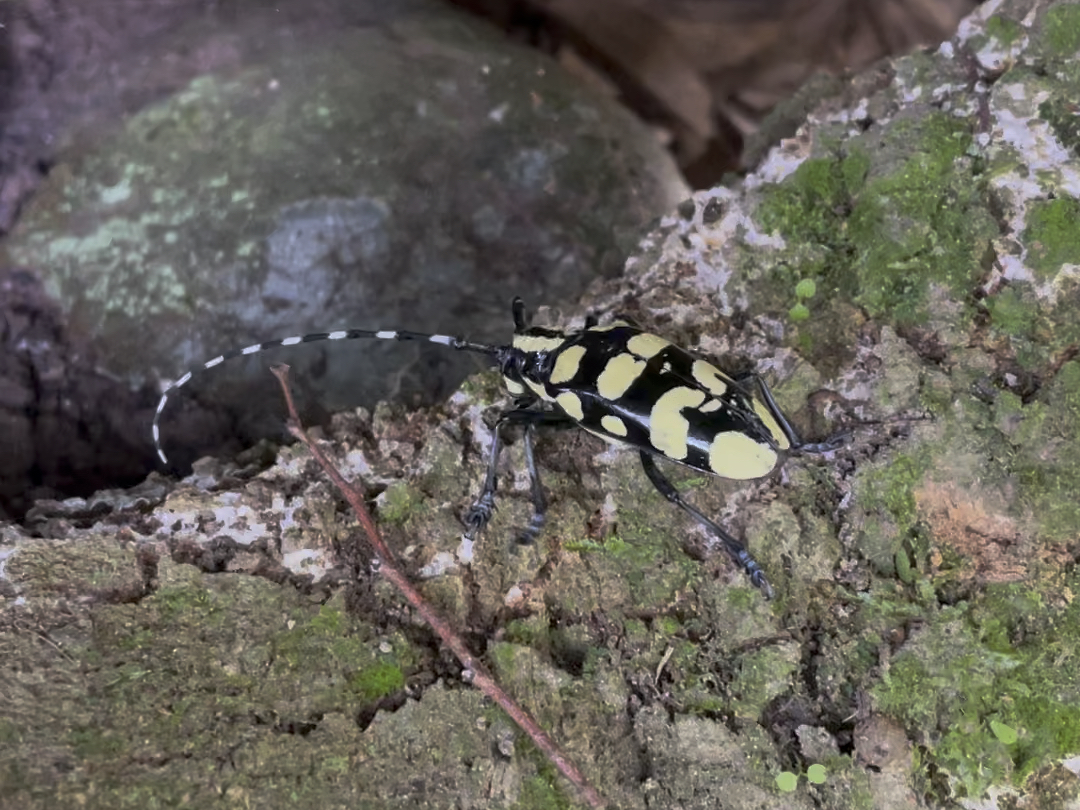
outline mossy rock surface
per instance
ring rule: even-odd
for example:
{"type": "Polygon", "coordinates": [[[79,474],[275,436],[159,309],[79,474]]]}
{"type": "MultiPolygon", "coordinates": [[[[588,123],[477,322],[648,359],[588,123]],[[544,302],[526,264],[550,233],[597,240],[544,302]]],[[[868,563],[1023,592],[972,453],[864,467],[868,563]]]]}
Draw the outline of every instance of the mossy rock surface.
{"type": "MultiPolygon", "coordinates": [[[[619,279],[595,285],[574,312],[541,311],[539,321],[565,327],[619,312],[725,365],[758,368],[808,440],[856,422],[846,445],[823,458],[791,458],[779,475],[745,485],[665,466],[682,493],[746,541],[778,592],[770,604],[706,537],[647,484],[632,453],[618,453],[580,431],[540,436],[536,453],[551,505],[546,528],[532,546],[515,542],[530,513],[521,441],[510,442],[499,468],[500,510],[477,544],[462,543],[459,519],[480,484],[498,395],[495,371],[474,377],[442,407],[415,412],[389,407],[337,416],[322,442],[346,476],[364,479],[389,542],[427,593],[617,807],[860,808],[996,806],[1071,806],[1078,800],[1074,758],[1080,750],[1080,626],[1077,559],[1080,422],[1080,295],[1077,140],[1068,112],[1080,96],[1080,5],[988,4],[945,48],[890,62],[876,82],[854,79],[844,99],[821,99],[797,138],[778,147],[740,186],[703,192],[650,233],[619,279]]],[[[40,505],[32,517],[37,537],[4,528],[4,694],[0,715],[0,797],[21,807],[227,806],[540,808],[572,806],[572,794],[500,713],[480,698],[390,587],[371,572],[355,523],[303,449],[288,447],[271,464],[206,462],[181,484],[151,477],[139,495],[111,493],[91,502],[40,505]]]]}

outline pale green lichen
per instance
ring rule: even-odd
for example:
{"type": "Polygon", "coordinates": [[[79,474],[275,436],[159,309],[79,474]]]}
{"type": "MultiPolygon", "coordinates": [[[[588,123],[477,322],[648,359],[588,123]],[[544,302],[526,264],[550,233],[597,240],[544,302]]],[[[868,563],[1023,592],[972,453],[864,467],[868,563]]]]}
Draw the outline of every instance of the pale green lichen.
{"type": "Polygon", "coordinates": [[[1080,201],[1074,198],[1065,197],[1033,204],[1028,212],[1027,227],[1023,235],[1023,242],[1028,248],[1029,265],[1043,278],[1052,278],[1060,272],[1063,264],[1080,265],[1080,201]]]}

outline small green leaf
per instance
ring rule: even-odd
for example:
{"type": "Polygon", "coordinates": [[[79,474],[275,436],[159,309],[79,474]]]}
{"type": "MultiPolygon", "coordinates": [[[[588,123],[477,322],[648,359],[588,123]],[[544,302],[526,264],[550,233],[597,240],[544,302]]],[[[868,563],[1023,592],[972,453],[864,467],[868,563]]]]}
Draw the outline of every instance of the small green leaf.
{"type": "Polygon", "coordinates": [[[913,584],[916,579],[916,574],[912,566],[911,561],[906,552],[903,548],[898,548],[894,556],[894,563],[898,578],[906,584],[913,584]]]}
{"type": "Polygon", "coordinates": [[[827,774],[827,770],[822,764],[812,764],[807,770],[807,777],[810,782],[817,784],[823,784],[826,780],[827,774]]]}
{"type": "Polygon", "coordinates": [[[779,789],[784,792],[792,792],[796,789],[798,781],[798,776],[792,772],[784,771],[776,776],[776,783],[779,789]]]}
{"type": "Polygon", "coordinates": [[[795,322],[806,321],[810,316],[810,311],[804,304],[799,303],[790,308],[788,315],[790,319],[795,322]]]}
{"type": "Polygon", "coordinates": [[[816,294],[816,283],[811,279],[802,279],[797,284],[795,290],[795,294],[798,299],[803,300],[811,298],[816,294]]]}
{"type": "Polygon", "coordinates": [[[999,741],[1006,745],[1011,745],[1016,743],[1018,739],[1018,734],[1016,730],[1009,726],[992,719],[990,725],[992,731],[999,741]]]}
{"type": "Polygon", "coordinates": [[[590,539],[586,538],[578,541],[568,541],[563,544],[564,550],[582,553],[599,552],[604,550],[604,546],[590,539]]]}

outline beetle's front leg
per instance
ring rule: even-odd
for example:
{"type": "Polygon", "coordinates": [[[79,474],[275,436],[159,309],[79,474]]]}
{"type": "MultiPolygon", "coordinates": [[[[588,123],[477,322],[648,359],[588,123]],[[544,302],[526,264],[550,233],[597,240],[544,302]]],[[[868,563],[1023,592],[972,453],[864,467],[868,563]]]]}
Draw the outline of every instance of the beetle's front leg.
{"type": "Polygon", "coordinates": [[[546,518],[546,500],[534,458],[532,439],[535,427],[539,425],[558,427],[568,427],[576,424],[568,416],[554,411],[542,411],[525,408],[518,408],[501,414],[493,430],[493,439],[484,484],[477,499],[463,517],[466,527],[465,538],[471,542],[485,528],[494,514],[497,485],[497,465],[502,442],[501,435],[503,426],[510,424],[525,424],[524,443],[525,457],[530,480],[533,516],[528,527],[524,530],[521,538],[522,542],[531,542],[541,530],[546,518]]]}

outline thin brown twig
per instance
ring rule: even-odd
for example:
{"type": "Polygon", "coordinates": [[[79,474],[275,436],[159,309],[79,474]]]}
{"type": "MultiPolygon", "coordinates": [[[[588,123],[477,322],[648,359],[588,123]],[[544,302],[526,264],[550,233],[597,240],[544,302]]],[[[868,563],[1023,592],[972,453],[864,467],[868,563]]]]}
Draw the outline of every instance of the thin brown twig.
{"type": "Polygon", "coordinates": [[[304,444],[353,509],[380,564],[379,570],[403,595],[472,675],[472,680],[482,692],[499,705],[575,788],[590,807],[598,809],[608,807],[600,795],[588,782],[585,777],[560,749],[554,741],[537,723],[487,672],[481,661],[469,651],[464,641],[436,611],[427,603],[398,566],[393,555],[383,539],[365,503],[363,494],[346,480],[302,427],[288,383],[288,365],[281,364],[271,369],[280,382],[289,414],[289,432],[304,444]]]}

